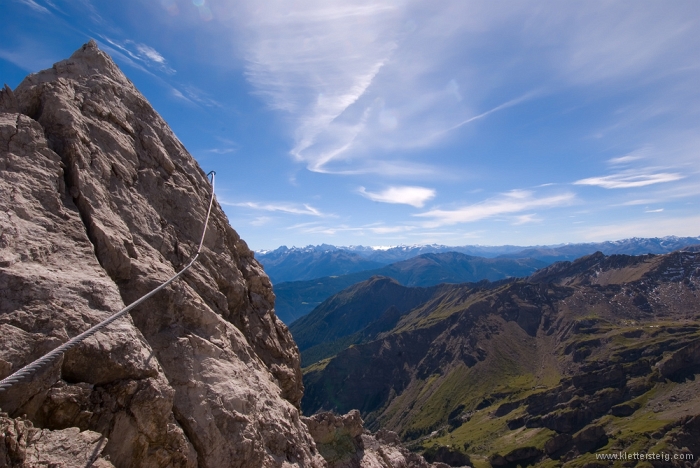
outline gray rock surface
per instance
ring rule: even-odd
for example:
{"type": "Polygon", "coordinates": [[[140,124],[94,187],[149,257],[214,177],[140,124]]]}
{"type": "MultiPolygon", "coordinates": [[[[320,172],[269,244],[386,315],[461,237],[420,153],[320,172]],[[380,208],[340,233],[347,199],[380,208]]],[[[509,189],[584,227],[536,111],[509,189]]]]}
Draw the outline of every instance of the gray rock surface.
{"type": "MultiPolygon", "coordinates": [[[[0,90],[0,376],[4,377],[130,303],[181,269],[196,251],[207,208],[210,185],[201,169],[161,118],[112,61],[92,41],[74,53],[72,57],[26,79],[14,90],[0,90]]],[[[215,203],[201,256],[193,268],[166,289],[29,380],[0,395],[0,406],[15,423],[22,414],[52,434],[67,431],[93,431],[106,438],[104,452],[115,466],[260,467],[297,466],[320,467],[325,465],[297,410],[303,392],[298,351],[286,327],[275,317],[271,284],[246,245],[229,225],[221,208],[215,203]]]]}
{"type": "Polygon", "coordinates": [[[37,467],[44,466],[59,468],[114,468],[114,465],[103,457],[104,447],[107,441],[101,434],[91,431],[81,431],[75,427],[56,431],[35,428],[30,421],[8,418],[4,412],[0,416],[0,468],[15,466],[37,467]]]}
{"type": "Polygon", "coordinates": [[[310,417],[302,417],[316,443],[319,451],[324,457],[328,463],[329,468],[439,468],[448,466],[441,463],[431,464],[427,462],[419,455],[410,452],[402,446],[397,434],[390,431],[380,430],[375,434],[371,434],[365,431],[359,411],[353,410],[345,415],[338,415],[328,412],[318,413],[310,417]]]}

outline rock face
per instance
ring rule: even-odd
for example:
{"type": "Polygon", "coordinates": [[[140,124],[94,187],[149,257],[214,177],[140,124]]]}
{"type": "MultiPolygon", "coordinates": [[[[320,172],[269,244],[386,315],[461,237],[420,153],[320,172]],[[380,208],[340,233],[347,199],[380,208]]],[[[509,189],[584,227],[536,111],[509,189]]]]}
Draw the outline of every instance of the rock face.
{"type": "Polygon", "coordinates": [[[393,432],[380,430],[375,434],[371,434],[365,431],[359,411],[354,410],[341,417],[329,412],[319,413],[303,419],[316,443],[319,451],[328,463],[329,468],[440,468],[449,466],[441,463],[431,465],[422,457],[405,449],[401,444],[397,434],[393,432]]]}
{"type": "MultiPolygon", "coordinates": [[[[210,186],[203,172],[161,118],[110,59],[92,41],[52,68],[29,76],[13,91],[6,87],[0,94],[0,374],[4,377],[122,308],[182,269],[196,250],[207,209],[210,186]]],[[[247,467],[326,466],[297,410],[303,393],[298,351],[286,327],[275,317],[271,283],[245,244],[230,225],[216,202],[199,260],[181,279],[35,376],[0,395],[0,407],[10,415],[2,420],[7,447],[22,414],[42,430],[32,428],[32,437],[23,439],[24,461],[6,458],[5,463],[32,466],[32,454],[47,450],[43,441],[58,440],[69,431],[92,455],[96,433],[100,435],[101,452],[116,466],[247,467]]]]}
{"type": "Polygon", "coordinates": [[[78,428],[72,428],[56,431],[37,429],[28,421],[9,419],[6,414],[0,414],[0,421],[0,467],[17,466],[59,466],[65,468],[83,468],[87,466],[95,468],[114,468],[113,464],[106,460],[102,455],[105,439],[101,434],[91,431],[80,432],[78,428]]]}

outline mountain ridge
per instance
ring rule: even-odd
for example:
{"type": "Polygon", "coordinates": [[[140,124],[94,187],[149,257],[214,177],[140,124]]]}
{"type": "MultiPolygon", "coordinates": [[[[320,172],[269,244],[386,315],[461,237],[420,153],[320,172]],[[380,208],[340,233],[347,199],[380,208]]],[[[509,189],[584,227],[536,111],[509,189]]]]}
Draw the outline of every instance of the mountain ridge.
{"type": "MultiPolygon", "coordinates": [[[[480,257],[491,258],[501,256],[511,258],[527,258],[548,259],[549,263],[562,260],[572,260],[599,251],[607,255],[622,253],[632,255],[651,253],[658,254],[667,253],[687,246],[700,244],[700,237],[689,237],[668,236],[659,238],[627,238],[614,241],[607,241],[592,243],[571,243],[531,246],[516,246],[512,245],[494,246],[473,245],[457,246],[448,246],[437,244],[420,244],[385,247],[358,246],[336,246],[328,244],[310,245],[303,247],[292,247],[282,246],[273,250],[255,250],[256,257],[271,274],[274,278],[276,263],[282,258],[289,255],[306,256],[305,262],[313,262],[311,254],[345,251],[362,257],[368,260],[386,264],[394,263],[427,253],[439,253],[452,251],[480,257]]],[[[302,278],[286,277],[284,281],[294,281],[302,278]]]]}
{"type": "Polygon", "coordinates": [[[431,286],[443,283],[477,282],[484,279],[495,280],[516,276],[526,276],[547,264],[538,260],[530,259],[508,259],[475,257],[456,252],[443,252],[423,254],[373,270],[367,270],[345,275],[327,277],[304,281],[279,283],[273,287],[277,298],[276,309],[279,317],[287,323],[291,323],[310,312],[333,294],[359,282],[364,281],[373,276],[383,276],[393,278],[403,285],[410,286],[431,286]]]}

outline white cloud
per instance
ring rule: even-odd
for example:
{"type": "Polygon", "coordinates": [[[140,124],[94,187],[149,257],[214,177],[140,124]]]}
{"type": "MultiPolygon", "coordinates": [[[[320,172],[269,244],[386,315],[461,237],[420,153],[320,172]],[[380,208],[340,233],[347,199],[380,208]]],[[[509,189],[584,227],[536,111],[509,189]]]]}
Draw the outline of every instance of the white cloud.
{"type": "Polygon", "coordinates": [[[257,226],[261,226],[265,225],[269,223],[273,220],[273,218],[266,216],[259,216],[261,217],[257,217],[249,223],[250,225],[257,226]]]}
{"type": "Polygon", "coordinates": [[[185,85],[181,87],[184,93],[184,94],[188,99],[197,104],[209,107],[218,108],[223,107],[222,104],[205,92],[192,85],[185,85]]]}
{"type": "Polygon", "coordinates": [[[33,0],[19,0],[19,2],[24,4],[26,5],[35,11],[42,13],[49,14],[49,10],[45,7],[39,4],[33,0]]]}
{"type": "Polygon", "coordinates": [[[434,189],[414,186],[392,186],[380,192],[368,192],[365,187],[361,187],[357,190],[361,195],[373,201],[394,204],[407,204],[419,208],[423,207],[427,201],[435,197],[436,193],[434,189]]]}
{"type": "Polygon", "coordinates": [[[432,228],[456,224],[473,222],[497,216],[511,215],[536,208],[550,208],[567,205],[573,202],[575,196],[571,193],[566,193],[537,198],[531,191],[513,190],[495,198],[489,199],[479,203],[452,210],[445,210],[437,209],[414,215],[418,217],[428,218],[432,220],[424,223],[424,227],[432,228]]]}
{"type": "Polygon", "coordinates": [[[513,225],[521,225],[535,222],[539,222],[543,220],[539,218],[538,217],[537,219],[535,214],[526,214],[522,215],[518,215],[514,217],[513,225]]]}
{"type": "MultiPolygon", "coordinates": [[[[311,171],[336,174],[367,174],[372,165],[390,158],[390,153],[434,146],[465,126],[553,92],[622,79],[637,83],[659,70],[673,70],[698,47],[698,39],[691,33],[693,2],[685,2],[673,9],[653,3],[641,8],[634,5],[596,1],[575,4],[544,0],[538,7],[518,2],[507,2],[508,8],[484,0],[426,3],[413,0],[385,1],[353,0],[342,2],[315,0],[257,2],[258,0],[227,1],[229,13],[218,19],[232,32],[245,64],[247,78],[270,107],[287,113],[293,140],[289,153],[311,171]]],[[[432,160],[433,172],[439,172],[440,159],[432,160]]],[[[613,165],[631,162],[623,156],[613,165]]]]}
{"type": "Polygon", "coordinates": [[[164,57],[154,48],[146,44],[140,43],[127,39],[122,42],[104,35],[99,35],[103,40],[130,58],[151,67],[159,70],[168,74],[174,74],[175,70],[170,67],[164,57]]]}
{"type": "Polygon", "coordinates": [[[143,44],[135,43],[136,50],[137,50],[141,57],[144,57],[149,60],[158,64],[163,65],[167,62],[161,54],[151,47],[147,45],[143,44]]]}
{"type": "Polygon", "coordinates": [[[382,226],[367,228],[370,232],[376,234],[389,234],[402,233],[414,230],[416,226],[399,225],[397,226],[382,226]]]}
{"type": "Polygon", "coordinates": [[[595,177],[583,179],[574,182],[575,185],[584,185],[597,186],[609,189],[632,188],[642,187],[650,185],[675,181],[685,177],[678,173],[669,173],[665,172],[651,173],[638,173],[622,172],[624,173],[615,174],[607,176],[595,177]]]}
{"type": "Polygon", "coordinates": [[[409,161],[393,160],[371,161],[367,160],[356,164],[351,168],[345,168],[341,166],[333,168],[325,167],[315,167],[316,172],[327,174],[344,175],[359,175],[370,174],[381,175],[393,178],[406,178],[437,179],[443,181],[457,178],[458,174],[444,170],[428,164],[420,163],[409,161]]]}
{"type": "Polygon", "coordinates": [[[179,99],[181,99],[191,104],[194,104],[191,100],[184,95],[181,91],[173,87],[172,89],[171,87],[171,92],[173,96],[179,99]]]}
{"type": "Polygon", "coordinates": [[[557,37],[564,43],[559,51],[562,69],[569,79],[578,83],[593,83],[605,80],[615,80],[646,72],[656,73],[673,68],[680,57],[684,57],[697,46],[697,36],[692,38],[693,32],[697,27],[697,3],[690,1],[680,1],[670,8],[666,4],[645,1],[634,5],[599,1],[592,1],[579,4],[572,8],[565,6],[556,9],[555,16],[563,16],[555,27],[558,31],[557,37]]]}
{"type": "Polygon", "coordinates": [[[634,161],[641,160],[643,156],[636,154],[630,154],[623,156],[609,159],[607,162],[611,165],[625,165],[634,161]]]}
{"type": "Polygon", "coordinates": [[[470,123],[484,118],[491,114],[507,108],[512,107],[536,97],[542,93],[542,91],[539,90],[535,91],[531,91],[517,98],[508,101],[493,108],[478,115],[469,118],[443,131],[446,132],[451,131],[470,123]]]}
{"type": "Polygon", "coordinates": [[[643,205],[647,205],[653,203],[655,203],[659,200],[650,199],[636,199],[621,203],[620,206],[630,206],[643,205]]]}
{"type": "Polygon", "coordinates": [[[206,150],[205,151],[205,152],[220,155],[233,153],[237,151],[238,151],[238,147],[225,147],[221,148],[214,148],[206,150]]]}
{"type": "Polygon", "coordinates": [[[291,113],[296,122],[295,143],[290,153],[298,160],[306,162],[311,170],[321,170],[325,163],[338,157],[349,145],[362,126],[362,118],[341,124],[333,122],[363,95],[387,61],[396,45],[394,24],[400,15],[402,3],[381,3],[365,0],[339,3],[314,0],[291,3],[279,0],[267,2],[252,2],[245,7],[241,25],[246,31],[242,38],[243,54],[246,60],[246,75],[257,91],[271,107],[291,113]]]}
{"type": "Polygon", "coordinates": [[[290,214],[315,216],[319,217],[328,216],[321,212],[317,209],[308,204],[303,204],[302,206],[286,203],[280,203],[276,204],[270,203],[245,202],[235,203],[220,201],[221,205],[242,207],[260,211],[279,212],[290,214]]]}

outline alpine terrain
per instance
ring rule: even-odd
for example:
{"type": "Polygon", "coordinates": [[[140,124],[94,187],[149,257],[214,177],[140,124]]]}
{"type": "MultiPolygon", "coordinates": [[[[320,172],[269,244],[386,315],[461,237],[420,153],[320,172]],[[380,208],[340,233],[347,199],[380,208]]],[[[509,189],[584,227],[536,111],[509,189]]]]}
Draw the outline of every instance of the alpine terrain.
{"type": "MultiPolygon", "coordinates": [[[[417,288],[403,286],[388,278],[376,277],[338,293],[291,327],[304,357],[305,392],[301,406],[307,414],[322,410],[342,412],[357,407],[370,428],[396,431],[402,439],[431,460],[439,460],[457,466],[468,463],[483,467],[548,466],[608,466],[600,457],[623,453],[667,454],[648,461],[654,466],[700,466],[700,255],[700,247],[691,247],[667,254],[638,256],[593,254],[571,262],[558,262],[523,279],[417,288]]],[[[635,460],[617,461],[618,466],[634,466],[635,460]]]]}

